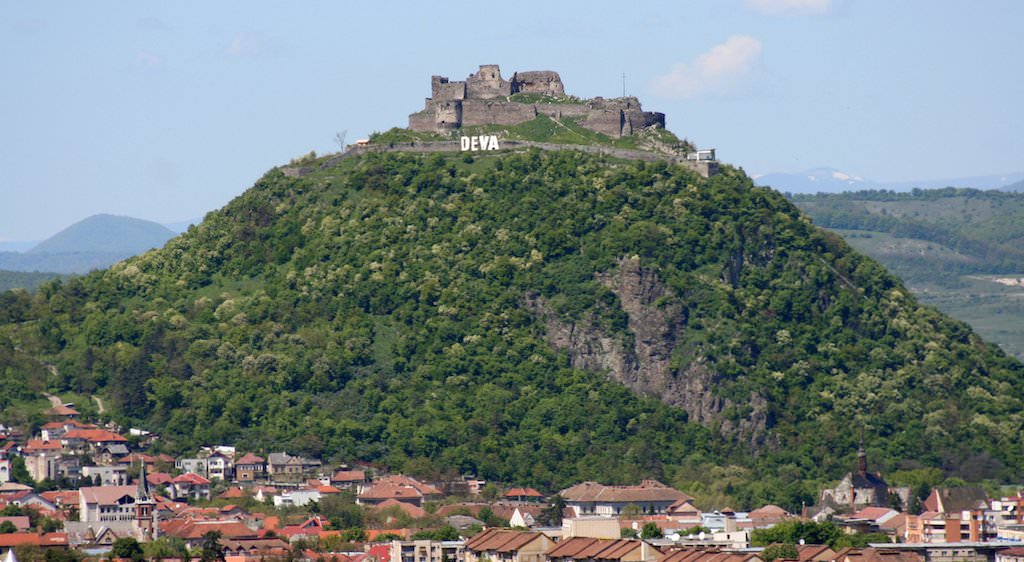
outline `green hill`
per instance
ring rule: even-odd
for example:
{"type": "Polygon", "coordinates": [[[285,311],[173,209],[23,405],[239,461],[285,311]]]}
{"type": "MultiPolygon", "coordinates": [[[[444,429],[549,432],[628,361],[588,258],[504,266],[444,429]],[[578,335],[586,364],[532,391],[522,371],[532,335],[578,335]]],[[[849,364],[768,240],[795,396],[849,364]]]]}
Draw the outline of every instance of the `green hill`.
{"type": "Polygon", "coordinates": [[[161,246],[177,234],[162,225],[136,218],[100,214],[89,217],[65,229],[23,253],[15,252],[0,252],[0,269],[21,272],[55,272],[59,274],[79,274],[107,267],[121,260],[161,246]]]}
{"type": "Polygon", "coordinates": [[[174,232],[160,224],[136,218],[103,214],[87,217],[45,240],[29,250],[27,254],[68,254],[92,252],[122,254],[126,256],[134,255],[161,246],[174,236],[174,232]]]}
{"type": "Polygon", "coordinates": [[[59,277],[59,274],[53,273],[20,272],[0,270],[0,291],[4,291],[16,288],[20,288],[32,290],[42,283],[59,277]]]}
{"type": "Polygon", "coordinates": [[[969,480],[1013,477],[1022,460],[1022,365],[979,339],[967,326],[918,304],[898,280],[833,234],[817,229],[784,197],[729,167],[707,180],[681,166],[624,161],[572,151],[533,151],[472,154],[369,154],[321,167],[325,160],[305,163],[310,173],[297,178],[272,169],[251,189],[166,246],[95,273],[43,286],[33,298],[19,292],[0,295],[0,407],[38,399],[38,391],[102,395],[121,420],[157,431],[166,450],[183,451],[200,444],[233,443],[244,449],[286,449],[329,459],[374,461],[416,474],[459,472],[552,490],[579,480],[629,481],[654,476],[709,498],[750,506],[769,501],[795,508],[814,499],[815,483],[849,470],[862,428],[878,469],[936,466],[969,480]]]}
{"type": "Polygon", "coordinates": [[[922,300],[957,318],[968,322],[987,339],[998,343],[1017,357],[1024,357],[1024,324],[1018,321],[1024,313],[1024,288],[1012,282],[1024,275],[1024,193],[947,188],[936,190],[917,190],[907,193],[872,191],[793,196],[793,201],[819,225],[840,233],[854,247],[879,261],[902,278],[922,300]]]}

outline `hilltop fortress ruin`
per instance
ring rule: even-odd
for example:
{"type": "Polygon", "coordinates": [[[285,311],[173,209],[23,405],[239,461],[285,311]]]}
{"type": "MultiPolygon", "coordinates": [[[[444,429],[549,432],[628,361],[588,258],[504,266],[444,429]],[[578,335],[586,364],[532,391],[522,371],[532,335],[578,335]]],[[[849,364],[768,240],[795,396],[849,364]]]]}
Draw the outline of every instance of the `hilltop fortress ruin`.
{"type": "Polygon", "coordinates": [[[409,115],[409,130],[425,132],[445,132],[468,126],[485,125],[515,125],[533,120],[539,115],[545,115],[554,119],[573,118],[583,127],[613,138],[629,136],[644,128],[666,126],[664,113],[643,111],[640,102],[634,97],[582,100],[566,96],[564,86],[558,73],[553,71],[530,71],[514,73],[509,81],[502,78],[499,65],[481,65],[477,73],[469,75],[465,81],[450,81],[447,77],[433,76],[431,82],[431,97],[426,99],[424,110],[409,115]]]}

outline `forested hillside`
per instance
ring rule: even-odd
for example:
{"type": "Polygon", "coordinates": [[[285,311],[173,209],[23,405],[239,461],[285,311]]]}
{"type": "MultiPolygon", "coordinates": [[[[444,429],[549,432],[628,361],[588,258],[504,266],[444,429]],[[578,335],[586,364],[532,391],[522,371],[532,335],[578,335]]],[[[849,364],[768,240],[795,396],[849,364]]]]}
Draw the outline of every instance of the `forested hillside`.
{"type": "Polygon", "coordinates": [[[24,288],[30,290],[44,282],[60,276],[55,273],[20,272],[0,270],[0,291],[4,291],[15,288],[24,288]]]}
{"type": "Polygon", "coordinates": [[[784,197],[732,169],[706,180],[680,167],[613,160],[574,152],[530,152],[481,156],[370,154],[296,178],[272,169],[254,187],[164,247],[90,275],[44,285],[35,296],[12,292],[0,296],[0,406],[17,406],[44,391],[102,395],[124,421],[160,432],[169,451],[219,443],[382,463],[416,474],[455,471],[552,490],[582,479],[631,482],[651,475],[706,497],[722,498],[745,507],[769,501],[792,507],[812,501],[816,481],[847,472],[862,431],[876,468],[937,467],[970,480],[1009,478],[1024,459],[1020,440],[1024,368],[959,323],[917,303],[897,279],[828,232],[817,229],[784,197]],[[658,378],[637,365],[657,365],[658,378]]]}
{"type": "Polygon", "coordinates": [[[1024,276],[1024,194],[947,188],[899,193],[876,191],[794,196],[794,202],[814,219],[815,224],[835,230],[857,249],[877,259],[899,276],[926,302],[955,317],[968,322],[987,339],[996,342],[1018,357],[1024,357],[1024,324],[1018,320],[1024,315],[1024,285],[1014,282],[1024,276]]]}

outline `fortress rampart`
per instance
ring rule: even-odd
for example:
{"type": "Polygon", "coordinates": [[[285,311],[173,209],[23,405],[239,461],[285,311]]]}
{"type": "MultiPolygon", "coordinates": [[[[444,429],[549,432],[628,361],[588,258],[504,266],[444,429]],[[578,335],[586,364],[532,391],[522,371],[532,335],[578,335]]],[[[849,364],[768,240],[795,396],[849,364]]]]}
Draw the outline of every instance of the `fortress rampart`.
{"type": "Polygon", "coordinates": [[[443,132],[467,126],[484,125],[514,125],[532,120],[539,115],[546,115],[556,119],[567,117],[576,118],[581,126],[614,138],[633,135],[638,130],[649,127],[665,127],[665,117],[663,113],[643,111],[640,102],[634,97],[611,99],[597,98],[576,103],[539,103],[521,102],[510,99],[515,93],[535,94],[556,98],[565,98],[564,86],[557,71],[530,71],[514,73],[510,80],[503,79],[498,65],[481,65],[477,72],[468,76],[465,81],[450,81],[447,77],[433,76],[431,82],[431,97],[426,99],[424,110],[409,116],[409,129],[416,131],[443,132]]]}

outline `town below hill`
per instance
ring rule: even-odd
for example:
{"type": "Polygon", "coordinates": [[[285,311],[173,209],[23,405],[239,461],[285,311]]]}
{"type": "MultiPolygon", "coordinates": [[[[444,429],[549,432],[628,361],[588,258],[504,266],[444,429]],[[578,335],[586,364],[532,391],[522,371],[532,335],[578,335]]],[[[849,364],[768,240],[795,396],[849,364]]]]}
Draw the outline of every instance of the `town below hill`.
{"type": "Polygon", "coordinates": [[[203,447],[194,456],[176,457],[146,451],[159,438],[147,432],[82,422],[73,406],[59,403],[46,412],[49,419],[30,437],[6,430],[0,450],[0,547],[13,551],[18,560],[79,560],[102,553],[114,558],[151,558],[342,560],[352,562],[481,562],[488,560],[532,562],[769,562],[780,559],[812,562],[1012,562],[1022,549],[1013,545],[1024,538],[1024,496],[991,497],[979,486],[890,486],[879,473],[869,471],[866,454],[860,452],[853,470],[834,486],[821,489],[818,503],[793,514],[774,504],[741,511],[725,506],[699,508],[693,496],[651,479],[632,485],[607,485],[588,480],[549,494],[512,483],[489,483],[464,474],[422,480],[367,463],[327,466],[319,459],[281,452],[255,454],[224,445],[203,447]]]}

